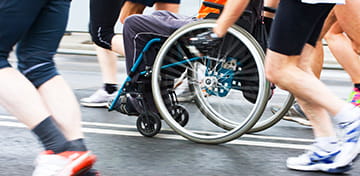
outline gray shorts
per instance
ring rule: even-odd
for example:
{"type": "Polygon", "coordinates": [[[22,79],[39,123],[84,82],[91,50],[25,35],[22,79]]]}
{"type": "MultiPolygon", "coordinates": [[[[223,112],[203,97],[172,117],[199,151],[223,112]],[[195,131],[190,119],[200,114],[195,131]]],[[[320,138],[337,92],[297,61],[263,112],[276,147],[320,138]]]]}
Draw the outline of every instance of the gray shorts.
{"type": "MultiPolygon", "coordinates": [[[[165,40],[170,35],[176,30],[185,25],[196,20],[196,18],[184,16],[166,11],[156,11],[149,15],[134,15],[130,16],[126,19],[124,23],[123,34],[125,50],[126,60],[126,66],[128,73],[140,54],[147,42],[154,38],[160,38],[165,40]]],[[[155,43],[144,55],[149,62],[151,65],[154,61],[157,53],[157,49],[161,46],[162,43],[155,43]]],[[[144,71],[144,65],[141,65],[139,69],[144,71]]]]}

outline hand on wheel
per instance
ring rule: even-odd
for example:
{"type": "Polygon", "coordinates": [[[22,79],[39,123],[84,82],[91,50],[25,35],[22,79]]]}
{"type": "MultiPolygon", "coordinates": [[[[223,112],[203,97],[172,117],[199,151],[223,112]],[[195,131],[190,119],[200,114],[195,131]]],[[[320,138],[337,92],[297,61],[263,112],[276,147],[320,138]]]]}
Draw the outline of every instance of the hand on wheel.
{"type": "Polygon", "coordinates": [[[190,44],[195,46],[201,53],[205,55],[217,48],[217,46],[221,43],[221,39],[223,38],[219,38],[216,34],[211,31],[207,31],[199,34],[194,37],[190,38],[190,44]]]}

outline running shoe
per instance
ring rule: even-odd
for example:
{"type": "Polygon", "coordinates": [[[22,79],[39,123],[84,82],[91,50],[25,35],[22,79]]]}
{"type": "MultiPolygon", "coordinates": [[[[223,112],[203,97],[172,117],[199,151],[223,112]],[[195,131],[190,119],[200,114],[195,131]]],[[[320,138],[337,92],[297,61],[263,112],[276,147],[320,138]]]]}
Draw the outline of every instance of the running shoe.
{"type": "Polygon", "coordinates": [[[315,144],[313,144],[307,152],[297,157],[291,157],[287,159],[286,164],[289,169],[304,171],[321,171],[329,173],[342,173],[347,171],[351,169],[351,164],[346,165],[341,167],[334,167],[334,161],[337,155],[339,155],[340,151],[341,150],[330,151],[326,151],[321,148],[315,144]]]}
{"type": "Polygon", "coordinates": [[[360,90],[358,88],[354,88],[352,92],[347,100],[349,102],[355,105],[356,106],[360,107],[360,90]]]}
{"type": "MultiPolygon", "coordinates": [[[[130,96],[121,95],[117,103],[120,103],[117,105],[115,105],[115,110],[116,110],[121,113],[131,116],[139,116],[140,114],[136,109],[136,107],[134,107],[134,104],[139,104],[137,99],[130,96]]],[[[143,107],[139,106],[138,105],[138,109],[140,109],[143,107]]]]}
{"type": "MultiPolygon", "coordinates": [[[[359,143],[360,135],[360,119],[357,120],[352,122],[342,123],[337,125],[339,129],[343,132],[342,142],[343,142],[341,151],[335,160],[334,167],[339,167],[347,165],[355,160],[360,150],[360,141],[359,143]]],[[[354,113],[358,113],[360,116],[360,109],[358,108],[353,109],[354,113]]]]}
{"type": "Polygon", "coordinates": [[[53,151],[45,151],[40,154],[35,161],[35,165],[36,167],[33,173],[33,176],[71,176],[80,175],[87,172],[92,166],[96,160],[96,156],[89,151],[66,151],[58,154],[54,154],[53,151]]]}
{"type": "Polygon", "coordinates": [[[90,96],[86,98],[84,98],[80,100],[80,104],[86,107],[107,107],[109,101],[113,99],[116,95],[117,92],[115,92],[111,94],[107,93],[103,88],[99,89],[95,92],[95,93],[90,96]]]}
{"type": "MultiPolygon", "coordinates": [[[[288,111],[283,118],[285,120],[292,121],[300,124],[306,126],[311,126],[311,124],[302,110],[299,104],[295,102],[291,108],[288,111]]],[[[280,106],[272,106],[271,108],[271,112],[274,114],[280,110],[280,106]]]]}

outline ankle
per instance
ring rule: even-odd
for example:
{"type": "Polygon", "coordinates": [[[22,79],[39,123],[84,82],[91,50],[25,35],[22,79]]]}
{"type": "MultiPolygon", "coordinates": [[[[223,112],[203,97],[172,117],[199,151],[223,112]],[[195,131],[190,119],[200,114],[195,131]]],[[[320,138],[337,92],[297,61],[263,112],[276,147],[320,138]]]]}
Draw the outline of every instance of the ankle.
{"type": "Polygon", "coordinates": [[[350,123],[355,121],[359,119],[359,115],[356,108],[357,107],[352,104],[349,103],[342,107],[342,108],[333,118],[335,124],[339,125],[345,123],[350,123]]]}
{"type": "Polygon", "coordinates": [[[314,140],[316,141],[314,145],[326,151],[335,151],[339,149],[340,147],[340,142],[339,144],[338,140],[336,136],[330,136],[328,137],[318,137],[314,140]]]}
{"type": "Polygon", "coordinates": [[[66,145],[66,151],[87,151],[87,148],[85,144],[84,145],[84,141],[81,137],[80,139],[72,140],[73,141],[68,141],[66,145]]]}
{"type": "Polygon", "coordinates": [[[111,94],[115,92],[116,90],[117,92],[118,87],[117,89],[117,84],[105,83],[104,86],[104,90],[109,94],[111,94]]]}

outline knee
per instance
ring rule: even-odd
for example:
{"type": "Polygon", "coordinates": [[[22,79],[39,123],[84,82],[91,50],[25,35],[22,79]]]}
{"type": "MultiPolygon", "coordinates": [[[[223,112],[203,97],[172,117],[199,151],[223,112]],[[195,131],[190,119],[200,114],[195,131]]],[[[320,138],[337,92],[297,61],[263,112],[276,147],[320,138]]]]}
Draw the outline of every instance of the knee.
{"type": "Polygon", "coordinates": [[[142,22],[140,21],[145,21],[141,19],[143,19],[143,15],[135,14],[136,15],[132,15],[126,18],[124,22],[123,31],[125,33],[127,33],[131,31],[134,31],[136,27],[141,27],[144,25],[140,23],[142,22]]]}
{"type": "Polygon", "coordinates": [[[289,79],[283,74],[286,74],[284,70],[280,70],[276,68],[265,67],[265,71],[266,77],[268,81],[274,84],[281,89],[286,90],[288,90],[288,86],[284,81],[285,79],[289,79]]]}
{"type": "Polygon", "coordinates": [[[267,80],[268,80],[273,83],[276,84],[280,83],[279,82],[279,78],[277,70],[276,72],[275,69],[270,67],[271,66],[266,66],[265,69],[265,73],[267,80]]]}
{"type": "Polygon", "coordinates": [[[46,82],[55,76],[59,74],[57,70],[54,62],[51,55],[47,56],[46,53],[40,54],[42,53],[38,53],[33,55],[28,55],[27,57],[29,58],[24,58],[24,57],[21,53],[17,53],[18,55],[19,61],[17,66],[19,70],[34,86],[38,88],[39,87],[44,83],[46,82]]]}
{"type": "Polygon", "coordinates": [[[336,41],[336,34],[332,33],[333,32],[329,32],[324,35],[324,38],[328,44],[329,43],[336,41]]]}
{"type": "Polygon", "coordinates": [[[267,79],[271,82],[275,84],[278,84],[280,79],[280,71],[277,65],[275,65],[272,61],[271,63],[271,59],[270,57],[266,57],[265,68],[265,75],[267,79]]]}
{"type": "Polygon", "coordinates": [[[114,30],[115,29],[107,27],[99,26],[94,26],[90,24],[89,26],[89,30],[92,40],[96,45],[105,49],[107,49],[111,50],[111,41],[114,35],[115,35],[114,30]]]}

